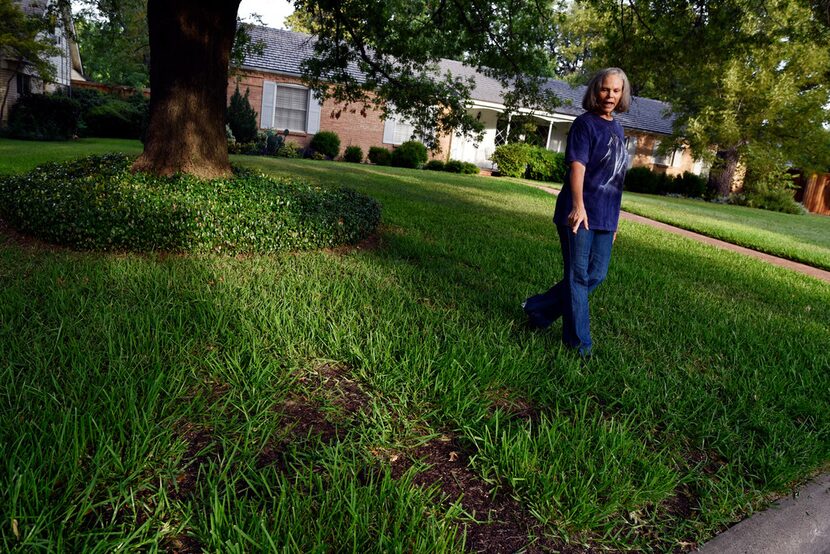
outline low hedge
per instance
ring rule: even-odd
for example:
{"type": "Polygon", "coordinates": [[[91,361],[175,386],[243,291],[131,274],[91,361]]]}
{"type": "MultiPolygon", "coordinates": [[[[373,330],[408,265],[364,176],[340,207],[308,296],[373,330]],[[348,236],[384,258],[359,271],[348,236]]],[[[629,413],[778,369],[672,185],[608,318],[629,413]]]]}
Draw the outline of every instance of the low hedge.
{"type": "Polygon", "coordinates": [[[45,164],[24,175],[0,178],[0,215],[20,231],[47,241],[85,250],[256,253],[318,248],[358,242],[371,233],[380,222],[380,206],[375,200],[346,188],[314,186],[297,179],[277,179],[236,167],[231,179],[201,180],[189,175],[181,175],[165,178],[130,171],[131,160],[122,153],[84,158],[70,162],[45,164]]]}
{"type": "Polygon", "coordinates": [[[50,141],[66,140],[70,139],[77,133],[81,111],[81,104],[74,99],[58,94],[25,94],[9,109],[8,127],[6,131],[10,137],[20,139],[50,141]]]}
{"type": "Polygon", "coordinates": [[[374,164],[383,166],[387,166],[391,165],[391,152],[387,148],[375,146],[371,146],[369,150],[368,157],[369,161],[374,164]]]}
{"type": "Polygon", "coordinates": [[[427,162],[428,154],[426,146],[422,143],[418,141],[411,140],[403,143],[392,151],[391,158],[391,162],[393,166],[397,167],[417,169],[422,167],[427,162]]]}
{"type": "Polygon", "coordinates": [[[557,182],[563,182],[566,168],[564,154],[551,151],[541,147],[523,143],[509,143],[496,148],[492,159],[498,167],[500,175],[515,177],[522,177],[534,180],[557,182]]]}
{"type": "Polygon", "coordinates": [[[645,167],[635,167],[628,170],[625,177],[624,190],[631,192],[660,195],[675,194],[695,198],[703,197],[706,193],[707,185],[706,179],[690,172],[686,172],[678,176],[669,176],[663,173],[656,173],[645,167]]]}

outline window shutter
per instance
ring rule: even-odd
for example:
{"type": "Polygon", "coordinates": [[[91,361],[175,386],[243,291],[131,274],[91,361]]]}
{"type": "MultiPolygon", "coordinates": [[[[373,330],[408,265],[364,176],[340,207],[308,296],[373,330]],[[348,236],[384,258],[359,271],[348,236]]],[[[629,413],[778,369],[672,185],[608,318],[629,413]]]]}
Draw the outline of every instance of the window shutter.
{"type": "Polygon", "coordinates": [[[321,113],[321,104],[310,89],[308,92],[308,103],[307,122],[306,129],[308,134],[314,134],[320,131],[321,113]]]}
{"type": "Polygon", "coordinates": [[[261,128],[268,129],[273,128],[274,115],[275,109],[276,83],[269,81],[264,81],[263,84],[262,107],[260,114],[261,119],[260,126],[261,128]]]}

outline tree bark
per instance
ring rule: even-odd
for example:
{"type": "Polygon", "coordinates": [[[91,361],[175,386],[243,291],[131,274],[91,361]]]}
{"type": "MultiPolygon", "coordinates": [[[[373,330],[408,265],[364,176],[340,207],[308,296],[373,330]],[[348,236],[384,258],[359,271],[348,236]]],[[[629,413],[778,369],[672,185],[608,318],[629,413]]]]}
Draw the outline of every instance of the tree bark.
{"type": "Polygon", "coordinates": [[[716,154],[717,159],[709,174],[708,188],[710,192],[719,196],[728,196],[732,191],[732,185],[739,158],[739,154],[736,147],[732,147],[727,149],[719,149],[716,154]]]}
{"type": "Polygon", "coordinates": [[[151,92],[149,120],[143,152],[133,165],[133,170],[165,175],[181,172],[204,178],[226,177],[231,175],[225,130],[225,117],[229,60],[236,29],[239,0],[149,0],[147,13],[151,56],[150,78],[151,92]]]}

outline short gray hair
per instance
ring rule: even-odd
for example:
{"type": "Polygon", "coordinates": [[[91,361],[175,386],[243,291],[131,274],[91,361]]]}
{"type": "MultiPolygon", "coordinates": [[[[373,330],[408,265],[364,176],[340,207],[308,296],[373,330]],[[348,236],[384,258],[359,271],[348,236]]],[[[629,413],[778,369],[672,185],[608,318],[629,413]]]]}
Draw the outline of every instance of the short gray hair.
{"type": "Polygon", "coordinates": [[[587,111],[593,112],[597,110],[599,106],[597,101],[600,89],[605,78],[611,75],[619,77],[623,83],[623,90],[619,101],[614,111],[620,113],[628,112],[631,102],[630,83],[625,73],[622,69],[615,67],[610,67],[598,71],[591,79],[588,84],[582,100],[582,107],[587,111]]]}

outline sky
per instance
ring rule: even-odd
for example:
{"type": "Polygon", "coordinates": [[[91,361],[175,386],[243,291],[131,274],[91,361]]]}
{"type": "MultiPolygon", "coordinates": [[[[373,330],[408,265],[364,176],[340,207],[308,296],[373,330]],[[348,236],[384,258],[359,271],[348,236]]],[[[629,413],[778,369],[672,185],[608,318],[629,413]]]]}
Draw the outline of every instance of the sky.
{"type": "Polygon", "coordinates": [[[261,16],[264,24],[269,27],[276,28],[284,28],[283,19],[294,11],[293,5],[287,0],[242,0],[237,14],[244,20],[248,20],[248,15],[255,12],[261,16]]]}

